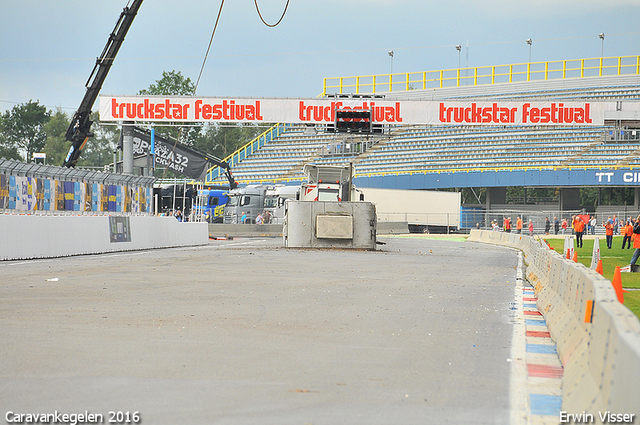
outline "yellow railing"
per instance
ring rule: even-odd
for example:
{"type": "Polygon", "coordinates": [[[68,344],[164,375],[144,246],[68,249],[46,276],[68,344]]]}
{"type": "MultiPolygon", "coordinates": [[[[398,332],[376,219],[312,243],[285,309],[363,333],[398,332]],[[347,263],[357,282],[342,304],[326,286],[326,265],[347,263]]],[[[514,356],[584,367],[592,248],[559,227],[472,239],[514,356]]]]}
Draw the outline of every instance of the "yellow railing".
{"type": "MultiPolygon", "coordinates": [[[[232,168],[232,169],[245,158],[255,152],[263,146],[282,133],[288,126],[285,124],[276,124],[222,160],[232,168]]],[[[217,165],[207,170],[206,176],[205,178],[206,182],[211,182],[222,175],[222,170],[217,165]]]]}
{"type": "Polygon", "coordinates": [[[640,56],[621,56],[616,57],[581,59],[513,64],[418,72],[325,78],[323,84],[323,95],[332,94],[354,93],[356,94],[405,91],[423,89],[485,85],[514,82],[539,81],[559,79],[601,76],[640,75],[640,56]]]}

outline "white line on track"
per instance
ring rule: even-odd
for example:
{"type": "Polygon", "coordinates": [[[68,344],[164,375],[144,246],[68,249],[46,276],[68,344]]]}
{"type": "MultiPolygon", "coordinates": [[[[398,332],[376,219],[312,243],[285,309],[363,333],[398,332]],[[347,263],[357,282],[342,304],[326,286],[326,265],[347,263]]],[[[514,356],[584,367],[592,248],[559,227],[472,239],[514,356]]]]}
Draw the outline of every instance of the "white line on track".
{"type": "MultiPolygon", "coordinates": [[[[208,245],[185,247],[157,248],[160,249],[188,249],[192,250],[213,249],[222,249],[255,244],[256,246],[267,241],[266,239],[258,239],[242,242],[225,243],[220,245],[208,245]]],[[[6,267],[30,264],[46,262],[63,261],[69,258],[79,257],[83,255],[74,255],[72,256],[49,258],[40,258],[29,260],[0,262],[0,267],[6,267]]],[[[126,251],[122,251],[114,253],[90,254],[92,256],[100,256],[103,258],[111,258],[125,256],[143,255],[152,250],[148,249],[143,249],[145,250],[126,251]]]]}
{"type": "Polygon", "coordinates": [[[511,362],[510,381],[510,424],[519,425],[528,423],[528,399],[527,384],[526,343],[526,335],[525,320],[523,310],[523,301],[524,271],[523,256],[522,252],[518,251],[518,264],[516,274],[516,282],[514,292],[514,299],[513,306],[514,310],[513,321],[514,320],[511,350],[511,358],[508,360],[511,362]]]}

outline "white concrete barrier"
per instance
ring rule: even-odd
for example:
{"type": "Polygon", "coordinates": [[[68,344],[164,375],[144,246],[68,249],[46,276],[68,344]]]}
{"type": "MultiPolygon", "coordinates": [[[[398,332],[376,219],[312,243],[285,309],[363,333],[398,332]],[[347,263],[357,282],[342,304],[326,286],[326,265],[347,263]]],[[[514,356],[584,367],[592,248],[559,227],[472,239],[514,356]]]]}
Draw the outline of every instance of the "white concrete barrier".
{"type": "Polygon", "coordinates": [[[208,244],[207,223],[181,223],[171,217],[135,216],[94,216],[6,215],[0,215],[0,260],[10,260],[58,257],[85,254],[95,254],[109,252],[208,244]]]}
{"type": "Polygon", "coordinates": [[[636,422],[640,416],[640,320],[627,308],[619,303],[611,282],[594,271],[568,259],[528,236],[503,234],[497,237],[496,232],[475,230],[469,240],[515,247],[523,251],[527,268],[527,278],[533,284],[538,298],[537,305],[546,320],[551,336],[556,343],[559,356],[564,368],[562,410],[574,414],[587,413],[593,415],[595,423],[602,423],[600,414],[633,414],[636,422]],[[593,305],[593,315],[587,315],[588,307],[593,305]]]}

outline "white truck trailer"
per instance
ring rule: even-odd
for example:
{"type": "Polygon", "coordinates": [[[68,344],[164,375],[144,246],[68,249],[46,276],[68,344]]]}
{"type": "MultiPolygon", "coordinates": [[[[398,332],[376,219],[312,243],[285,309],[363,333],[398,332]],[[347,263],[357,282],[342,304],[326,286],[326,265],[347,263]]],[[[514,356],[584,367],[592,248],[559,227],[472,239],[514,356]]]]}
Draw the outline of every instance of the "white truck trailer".
{"type": "Polygon", "coordinates": [[[358,191],[363,192],[365,201],[376,203],[376,211],[379,222],[407,222],[411,232],[427,232],[439,233],[458,230],[460,226],[461,196],[459,192],[447,192],[427,190],[412,190],[363,188],[358,187],[358,191]]]}

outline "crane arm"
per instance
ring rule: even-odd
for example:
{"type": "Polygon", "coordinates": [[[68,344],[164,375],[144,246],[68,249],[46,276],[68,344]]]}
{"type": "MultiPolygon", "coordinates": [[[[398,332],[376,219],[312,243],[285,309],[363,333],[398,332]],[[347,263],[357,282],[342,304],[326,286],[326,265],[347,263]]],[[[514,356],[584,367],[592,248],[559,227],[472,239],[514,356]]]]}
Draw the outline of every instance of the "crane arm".
{"type": "Polygon", "coordinates": [[[108,41],[101,55],[97,58],[96,63],[86,84],[86,92],[77,111],[76,111],[66,132],[66,140],[72,143],[63,165],[67,167],[74,167],[78,160],[81,152],[90,136],[92,136],[91,129],[92,122],[90,118],[91,110],[97,98],[112,64],[137,13],[144,0],[134,0],[131,6],[124,8],[108,41]]]}
{"type": "Polygon", "coordinates": [[[215,165],[223,169],[225,176],[229,182],[230,189],[234,189],[238,187],[238,185],[234,178],[232,174],[230,165],[226,162],[220,159],[213,157],[213,160],[210,156],[208,159],[215,165]]]}

